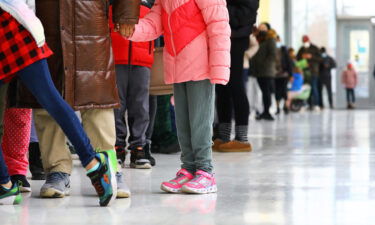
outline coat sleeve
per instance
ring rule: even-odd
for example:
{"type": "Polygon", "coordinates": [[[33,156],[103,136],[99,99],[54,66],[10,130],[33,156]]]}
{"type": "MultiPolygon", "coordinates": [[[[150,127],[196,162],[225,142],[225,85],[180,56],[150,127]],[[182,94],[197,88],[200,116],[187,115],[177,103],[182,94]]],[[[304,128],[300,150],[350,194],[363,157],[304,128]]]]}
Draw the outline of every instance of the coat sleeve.
{"type": "Polygon", "coordinates": [[[259,48],[259,44],[257,40],[254,36],[255,35],[250,35],[250,45],[249,49],[245,52],[245,54],[248,59],[250,59],[258,52],[259,48]]]}
{"type": "Polygon", "coordinates": [[[202,13],[204,20],[206,24],[207,28],[209,55],[210,77],[211,83],[218,84],[224,84],[228,83],[229,79],[230,69],[230,56],[231,40],[230,42],[231,31],[229,23],[229,16],[228,11],[226,5],[226,0],[195,0],[202,13]]]}
{"type": "Polygon", "coordinates": [[[113,21],[114,23],[127,24],[137,24],[139,19],[140,9],[140,4],[141,0],[114,0],[113,3],[113,21]]]}
{"type": "Polygon", "coordinates": [[[146,16],[139,21],[139,24],[136,25],[134,34],[132,36],[129,40],[139,42],[143,42],[150,41],[154,40],[158,38],[163,34],[162,17],[162,7],[160,1],[161,0],[156,0],[156,1],[154,5],[146,16]]]}

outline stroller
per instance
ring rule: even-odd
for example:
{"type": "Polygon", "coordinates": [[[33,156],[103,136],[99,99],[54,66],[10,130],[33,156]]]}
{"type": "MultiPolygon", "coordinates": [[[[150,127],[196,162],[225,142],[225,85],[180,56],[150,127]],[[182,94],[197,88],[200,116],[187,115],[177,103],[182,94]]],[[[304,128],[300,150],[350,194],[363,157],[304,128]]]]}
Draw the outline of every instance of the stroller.
{"type": "Polygon", "coordinates": [[[303,85],[302,88],[301,92],[298,96],[294,97],[291,103],[290,110],[293,112],[298,112],[300,111],[302,107],[306,105],[311,93],[311,86],[307,84],[303,85]]]}

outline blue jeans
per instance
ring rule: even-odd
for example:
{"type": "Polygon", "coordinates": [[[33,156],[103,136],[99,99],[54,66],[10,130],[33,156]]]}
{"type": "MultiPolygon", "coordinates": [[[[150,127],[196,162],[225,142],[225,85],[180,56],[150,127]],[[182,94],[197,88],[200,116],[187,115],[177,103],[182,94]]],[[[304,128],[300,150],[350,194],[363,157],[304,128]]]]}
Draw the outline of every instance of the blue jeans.
{"type": "MultiPolygon", "coordinates": [[[[21,81],[35,97],[41,106],[46,109],[51,116],[55,119],[74,146],[83,166],[87,166],[95,157],[95,152],[91,145],[89,140],[81,125],[79,120],[70,106],[64,101],[59,93],[56,89],[52,81],[46,59],[36,62],[29,66],[18,72],[18,77],[21,81]]],[[[0,151],[0,185],[9,182],[9,177],[6,165],[3,156],[1,148],[0,151]]],[[[0,87],[2,84],[0,80],[0,87]]]]}
{"type": "Polygon", "coordinates": [[[320,95],[319,90],[319,80],[318,76],[314,76],[314,74],[311,79],[311,86],[312,90],[311,95],[311,100],[312,106],[319,106],[320,95]]]}

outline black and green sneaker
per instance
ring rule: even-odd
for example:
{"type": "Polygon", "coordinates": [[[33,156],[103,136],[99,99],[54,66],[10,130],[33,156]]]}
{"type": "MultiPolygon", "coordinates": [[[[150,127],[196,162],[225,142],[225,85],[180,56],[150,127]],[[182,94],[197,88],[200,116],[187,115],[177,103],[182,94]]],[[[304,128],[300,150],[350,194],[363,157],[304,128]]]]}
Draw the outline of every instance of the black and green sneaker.
{"type": "Polygon", "coordinates": [[[116,172],[114,168],[112,168],[108,155],[105,151],[101,153],[97,153],[95,157],[99,162],[100,164],[98,169],[86,175],[91,179],[92,184],[94,187],[99,197],[100,206],[107,206],[113,203],[116,198],[117,194],[117,183],[115,174],[116,172]]]}
{"type": "Polygon", "coordinates": [[[19,187],[17,183],[14,183],[11,189],[7,189],[0,185],[0,205],[13,205],[20,204],[22,200],[22,198],[19,187]]]}

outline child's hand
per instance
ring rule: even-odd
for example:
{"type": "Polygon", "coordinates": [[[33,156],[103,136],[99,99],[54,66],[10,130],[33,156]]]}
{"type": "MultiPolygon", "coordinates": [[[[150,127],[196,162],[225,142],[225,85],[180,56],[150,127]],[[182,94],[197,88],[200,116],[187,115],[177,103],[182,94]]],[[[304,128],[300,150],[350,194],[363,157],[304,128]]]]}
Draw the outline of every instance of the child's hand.
{"type": "Polygon", "coordinates": [[[127,38],[131,37],[133,34],[135,29],[135,25],[133,24],[116,24],[115,28],[115,32],[118,32],[123,36],[127,38]]]}

